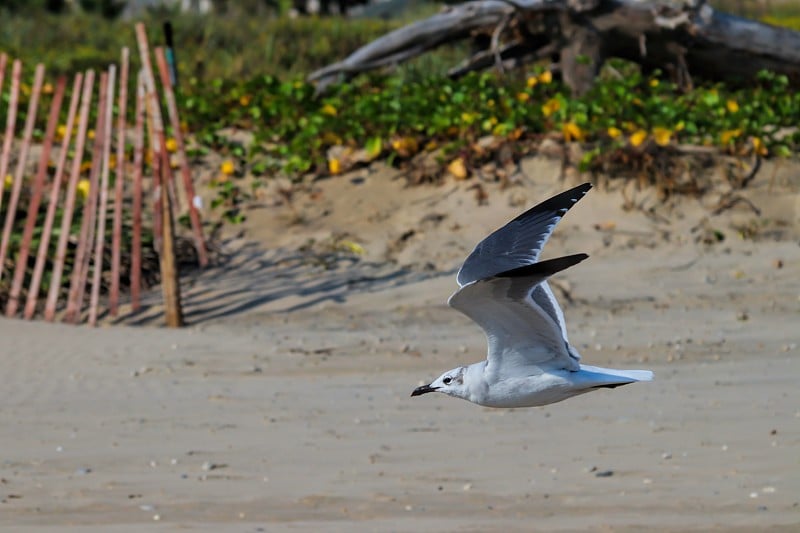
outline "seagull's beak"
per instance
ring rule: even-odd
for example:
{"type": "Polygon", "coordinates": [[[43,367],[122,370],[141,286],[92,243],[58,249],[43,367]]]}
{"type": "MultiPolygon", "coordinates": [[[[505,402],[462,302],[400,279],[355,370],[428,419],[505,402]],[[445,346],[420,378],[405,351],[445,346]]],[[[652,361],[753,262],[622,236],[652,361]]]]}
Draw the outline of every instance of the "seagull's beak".
{"type": "Polygon", "coordinates": [[[417,388],[411,393],[411,397],[417,396],[428,393],[433,392],[434,392],[439,388],[437,387],[431,387],[429,383],[428,385],[424,385],[417,388]]]}

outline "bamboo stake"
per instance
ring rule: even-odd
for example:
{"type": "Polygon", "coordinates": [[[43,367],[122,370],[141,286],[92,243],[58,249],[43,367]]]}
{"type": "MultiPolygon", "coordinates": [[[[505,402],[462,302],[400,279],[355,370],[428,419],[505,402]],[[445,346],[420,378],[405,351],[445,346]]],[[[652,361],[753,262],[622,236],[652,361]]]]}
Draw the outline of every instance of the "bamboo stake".
{"type": "Polygon", "coordinates": [[[6,309],[6,317],[15,317],[19,304],[19,297],[22,290],[33,234],[37,220],[43,192],[53,142],[58,122],[67,81],[66,77],[60,76],[57,82],[54,96],[51,102],[50,112],[48,120],[36,175],[33,182],[31,196],[19,251],[16,261],[15,269],[6,309]]]}
{"type": "Polygon", "coordinates": [[[94,327],[97,322],[101,277],[103,266],[103,255],[108,198],[108,187],[110,168],[110,154],[112,131],[114,96],[116,76],[116,66],[110,65],[108,73],[108,85],[106,99],[106,108],[104,116],[102,162],[102,169],[99,193],[99,205],[97,213],[97,226],[93,270],[92,288],[90,301],[89,318],[89,324],[94,327]]]}
{"type": "Polygon", "coordinates": [[[121,251],[122,231],[122,214],[124,189],[125,165],[125,139],[127,100],[127,91],[129,68],[129,50],[126,46],[122,51],[118,106],[117,143],[117,165],[115,179],[114,213],[112,235],[112,251],[111,282],[109,298],[109,312],[111,316],[117,316],[119,299],[121,251]]]}
{"type": "Polygon", "coordinates": [[[83,75],[79,73],[75,76],[66,124],[50,194],[49,202],[38,250],[37,257],[28,292],[27,299],[23,315],[25,319],[31,319],[34,315],[51,236],[57,208],[66,161],[79,102],[83,75]]]}
{"type": "Polygon", "coordinates": [[[195,245],[198,255],[200,266],[207,266],[208,258],[198,206],[199,197],[196,196],[184,142],[179,116],[168,65],[162,48],[156,47],[155,53],[170,118],[177,147],[177,152],[180,162],[183,183],[188,201],[190,219],[194,235],[195,245]]]}
{"type": "Polygon", "coordinates": [[[7,57],[6,53],[0,53],[0,95],[2,95],[2,88],[4,83],[6,66],[7,66],[7,61],[8,57],[7,57]]]}
{"type": "Polygon", "coordinates": [[[93,70],[88,70],[86,75],[82,93],[80,116],[70,177],[67,187],[65,203],[61,226],[61,230],[58,243],[51,281],[45,308],[45,318],[48,322],[54,320],[63,271],[74,211],[77,186],[80,176],[93,93],[95,74],[93,70]]]}
{"type": "Polygon", "coordinates": [[[11,234],[16,216],[16,211],[22,187],[31,140],[33,133],[40,95],[45,72],[44,64],[38,64],[35,71],[34,82],[28,109],[22,143],[18,160],[5,220],[0,248],[0,279],[2,279],[3,268],[10,241],[11,234]]]}
{"type": "Polygon", "coordinates": [[[146,106],[148,122],[148,127],[150,134],[150,143],[153,154],[153,186],[154,244],[157,251],[161,254],[161,248],[163,232],[162,225],[162,211],[160,207],[161,186],[160,169],[162,162],[161,144],[159,141],[163,126],[159,102],[157,97],[152,67],[149,54],[149,47],[144,23],[137,23],[135,27],[143,74],[144,84],[146,95],[146,106]]]}
{"type": "MultiPolygon", "coordinates": [[[[2,154],[0,154],[0,178],[4,184],[7,173],[11,149],[15,131],[18,102],[22,66],[20,60],[15,60],[12,67],[12,81],[7,116],[7,123],[3,143],[2,154]]],[[[0,207],[2,207],[2,194],[4,187],[0,188],[0,207]]],[[[0,262],[0,275],[4,266],[0,262]]]]}
{"type": "Polygon", "coordinates": [[[82,215],[81,230],[75,255],[72,275],[70,282],[70,288],[64,321],[75,324],[80,320],[80,315],[83,304],[84,293],[88,275],[91,243],[94,239],[94,229],[98,191],[98,180],[102,158],[108,79],[108,72],[102,72],[100,76],[99,99],[93,150],[92,165],[90,172],[89,195],[85,202],[82,215]]]}
{"type": "Polygon", "coordinates": [[[137,77],[136,105],[135,114],[136,119],[134,132],[134,160],[133,177],[134,181],[133,200],[132,240],[131,289],[131,303],[133,311],[138,311],[140,307],[141,271],[142,200],[142,183],[144,139],[145,90],[144,85],[143,74],[140,70],[137,77]]]}
{"type": "Polygon", "coordinates": [[[178,270],[175,258],[174,241],[174,229],[170,195],[164,183],[167,179],[168,174],[162,171],[162,199],[161,203],[163,224],[163,248],[160,258],[161,284],[165,307],[165,317],[167,326],[175,328],[184,326],[182,311],[178,270]]]}

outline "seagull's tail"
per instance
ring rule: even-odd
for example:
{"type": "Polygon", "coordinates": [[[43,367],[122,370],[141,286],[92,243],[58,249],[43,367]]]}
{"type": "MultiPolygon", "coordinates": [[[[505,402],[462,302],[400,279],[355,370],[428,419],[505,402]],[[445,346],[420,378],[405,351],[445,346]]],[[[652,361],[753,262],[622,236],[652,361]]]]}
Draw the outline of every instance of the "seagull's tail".
{"type": "Polygon", "coordinates": [[[647,370],[614,370],[614,374],[621,377],[630,379],[634,381],[652,381],[654,377],[654,372],[647,370]]]}
{"type": "Polygon", "coordinates": [[[654,376],[653,372],[648,370],[624,370],[603,368],[586,365],[581,365],[581,371],[589,388],[598,388],[602,387],[611,388],[635,382],[652,381],[654,376]]]}

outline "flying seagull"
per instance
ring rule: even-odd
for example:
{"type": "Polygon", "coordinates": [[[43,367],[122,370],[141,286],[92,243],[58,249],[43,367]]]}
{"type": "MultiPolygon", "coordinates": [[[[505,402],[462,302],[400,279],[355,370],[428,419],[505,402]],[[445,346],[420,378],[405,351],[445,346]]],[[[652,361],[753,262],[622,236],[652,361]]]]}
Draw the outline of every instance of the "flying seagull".
{"type": "Polygon", "coordinates": [[[647,370],[616,370],[580,364],[580,355],[568,341],[564,315],[547,282],[547,278],[588,258],[588,254],[576,254],[538,262],[541,250],[560,220],[592,187],[586,183],[555,196],[533,207],[487,237],[474,248],[457,273],[458,290],[450,297],[448,304],[471,318],[484,330],[488,344],[487,360],[447,371],[431,383],[415,388],[411,397],[433,392],[439,392],[488,407],[507,408],[542,406],[601,388],[612,388],[639,381],[652,381],[653,373],[647,370]]]}

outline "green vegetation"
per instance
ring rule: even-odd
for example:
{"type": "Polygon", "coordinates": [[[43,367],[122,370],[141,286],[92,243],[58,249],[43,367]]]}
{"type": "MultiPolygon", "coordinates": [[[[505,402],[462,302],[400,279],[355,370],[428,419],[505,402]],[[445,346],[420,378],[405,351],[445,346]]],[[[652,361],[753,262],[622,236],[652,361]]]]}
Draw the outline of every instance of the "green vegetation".
{"type": "Polygon", "coordinates": [[[332,146],[346,146],[355,162],[385,157],[394,162],[430,150],[444,163],[457,155],[476,165],[486,154],[472,148],[478,139],[488,136],[513,139],[521,150],[532,149],[544,134],[555,134],[567,141],[579,141],[591,148],[583,167],[591,168],[593,157],[610,151],[655,145],[665,149],[678,143],[716,146],[729,153],[788,156],[799,147],[800,93],[791,92],[786,77],[762,73],[759,87],[731,90],[722,85],[705,86],[684,94],[673,84],[655,77],[644,77],[628,64],[615,64],[625,75],[606,75],[586,97],[574,98],[545,71],[527,78],[477,73],[456,81],[430,76],[366,76],[336,87],[322,98],[315,97],[313,86],[300,81],[282,82],[272,76],[259,77],[244,83],[222,82],[192,87],[183,97],[184,116],[199,143],[239,158],[239,167],[256,174],[282,173],[294,177],[309,172],[340,172],[346,169],[346,157],[336,162],[326,156],[332,146]],[[225,127],[237,127],[255,132],[255,144],[232,150],[216,132],[225,127]]]}
{"type": "MultiPolygon", "coordinates": [[[[461,180],[495,158],[500,147],[510,147],[515,157],[536,151],[544,140],[582,144],[582,160],[573,162],[586,171],[599,172],[623,168],[634,169],[654,180],[664,169],[659,162],[674,157],[678,145],[701,145],[737,157],[790,157],[800,149],[800,93],[789,88],[787,78],[763,72],[757,85],[748,89],[706,84],[684,93],[658,73],[645,77],[630,63],[612,61],[591,93],[573,99],[565,87],[540,67],[525,73],[471,75],[452,81],[441,74],[465,54],[453,47],[429,54],[388,74],[361,75],[350,83],[334,85],[324,96],[315,95],[315,87],[301,80],[307,72],[337,60],[400,24],[396,22],[308,18],[296,19],[232,16],[207,18],[167,13],[175,28],[180,81],[179,105],[190,136],[191,157],[200,157],[213,150],[225,159],[213,184],[218,195],[211,205],[229,222],[242,221],[241,206],[258,181],[281,175],[297,181],[308,175],[334,175],[378,159],[392,165],[426,165],[425,179],[436,179],[448,172],[461,180]],[[251,131],[253,141],[243,144],[224,135],[233,128],[251,131]]],[[[18,125],[25,119],[33,66],[40,61],[48,65],[48,76],[34,137],[40,142],[56,75],[90,68],[100,69],[117,60],[122,46],[133,48],[133,69],[138,65],[132,22],[108,21],[97,15],[21,15],[0,11],[0,49],[24,61],[26,69],[19,110],[18,125]]],[[[0,292],[0,305],[4,301],[19,242],[14,240],[11,247],[0,292]]],[[[24,188],[13,232],[19,238],[24,220],[30,191],[24,188]]],[[[151,45],[158,45],[163,14],[148,19],[151,45]]],[[[0,102],[0,125],[6,121],[8,90],[7,81],[0,102]]],[[[783,10],[774,22],[790,25],[799,20],[783,10]]],[[[154,259],[151,241],[146,243],[146,254],[154,259]]]]}
{"type": "MultiPolygon", "coordinates": [[[[294,19],[271,16],[247,16],[237,12],[227,16],[205,16],[167,12],[152,13],[143,19],[148,29],[151,46],[163,46],[162,23],[169,19],[173,25],[176,55],[181,80],[195,79],[201,83],[219,78],[233,80],[268,74],[284,78],[299,77],[344,57],[371,40],[399,26],[399,21],[307,17],[294,19]]],[[[118,60],[123,46],[131,47],[134,65],[139,65],[134,32],[134,21],[109,20],[92,13],[55,15],[41,12],[28,15],[5,13],[0,8],[0,50],[23,59],[29,73],[38,62],[44,63],[51,74],[69,74],[90,68],[99,70],[118,60]]],[[[428,67],[434,64],[428,58],[423,64],[428,67]]],[[[458,59],[448,58],[450,65],[458,59]]],[[[443,50],[444,57],[453,53],[443,50]]],[[[445,69],[442,62],[440,72],[445,69]]]]}

